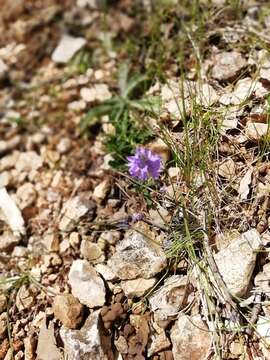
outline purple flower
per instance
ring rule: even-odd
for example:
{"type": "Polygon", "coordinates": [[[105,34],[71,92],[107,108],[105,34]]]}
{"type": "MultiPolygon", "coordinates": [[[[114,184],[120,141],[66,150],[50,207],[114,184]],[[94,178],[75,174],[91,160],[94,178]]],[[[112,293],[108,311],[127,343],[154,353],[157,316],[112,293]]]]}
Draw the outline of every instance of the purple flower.
{"type": "Polygon", "coordinates": [[[136,222],[141,221],[144,217],[145,216],[141,213],[134,213],[131,218],[132,223],[133,222],[136,222]]]}
{"type": "Polygon", "coordinates": [[[130,175],[141,180],[146,180],[151,177],[154,179],[158,179],[161,171],[161,157],[153,152],[149,149],[141,147],[137,148],[134,156],[127,157],[129,170],[130,175]]]}

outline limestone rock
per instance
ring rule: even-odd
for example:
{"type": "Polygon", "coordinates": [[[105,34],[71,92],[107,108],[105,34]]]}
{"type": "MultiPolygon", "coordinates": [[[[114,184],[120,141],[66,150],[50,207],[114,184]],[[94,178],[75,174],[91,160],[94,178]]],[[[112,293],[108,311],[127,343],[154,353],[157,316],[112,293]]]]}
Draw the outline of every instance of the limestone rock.
{"type": "Polygon", "coordinates": [[[256,330],[260,336],[262,341],[264,342],[267,347],[270,347],[270,319],[267,317],[259,316],[256,326],[256,330]]]}
{"type": "Polygon", "coordinates": [[[30,171],[39,169],[42,166],[43,162],[42,158],[35,152],[33,151],[30,151],[26,152],[22,152],[19,154],[17,162],[15,163],[15,167],[17,171],[21,172],[25,171],[26,172],[30,172],[30,171]]]}
{"type": "Polygon", "coordinates": [[[164,251],[157,245],[152,242],[142,234],[136,231],[130,230],[132,231],[127,232],[124,239],[116,245],[116,251],[115,253],[108,262],[108,264],[115,272],[118,277],[123,280],[128,280],[135,279],[139,277],[146,279],[149,279],[162,270],[166,265],[166,257],[164,251]]]}
{"type": "Polygon", "coordinates": [[[82,321],[83,317],[84,306],[80,304],[80,302],[71,294],[64,294],[62,295],[58,295],[54,298],[53,307],[53,311],[56,318],[61,321],[64,326],[71,329],[75,329],[79,326],[82,321]]]}
{"type": "Polygon", "coordinates": [[[72,264],[68,277],[68,281],[71,286],[73,295],[78,298],[81,303],[91,308],[98,306],[102,306],[105,302],[105,287],[103,281],[99,276],[93,267],[85,260],[75,260],[72,264]]]}
{"type": "Polygon", "coordinates": [[[19,240],[19,238],[15,236],[12,232],[8,231],[7,231],[0,235],[0,251],[8,251],[15,247],[14,246],[18,244],[19,240]]]}
{"type": "Polygon", "coordinates": [[[154,327],[156,331],[150,336],[151,341],[147,351],[148,358],[149,357],[153,356],[152,355],[157,353],[170,347],[171,345],[171,343],[169,339],[167,338],[166,333],[164,329],[159,327],[158,327],[155,323],[153,327],[154,327]]]}
{"type": "Polygon", "coordinates": [[[103,349],[102,342],[100,327],[99,322],[99,311],[95,311],[88,317],[83,327],[79,330],[70,330],[63,327],[60,330],[60,335],[63,341],[65,350],[68,355],[69,360],[79,360],[77,359],[85,360],[89,359],[102,360],[107,360],[108,358],[103,349]]]}
{"type": "Polygon", "coordinates": [[[36,191],[32,183],[26,182],[28,183],[25,183],[17,189],[16,195],[17,195],[18,202],[20,209],[23,209],[31,205],[35,202],[36,198],[36,191]]]}
{"type": "Polygon", "coordinates": [[[178,313],[180,309],[184,306],[191,289],[191,285],[188,285],[188,280],[186,276],[174,275],[164,280],[164,285],[153,294],[149,299],[150,306],[152,311],[154,312],[156,321],[160,321],[167,320],[169,317],[174,316],[178,313]]]}
{"type": "Polygon", "coordinates": [[[86,44],[86,40],[84,38],[80,37],[74,37],[67,34],[64,34],[61,38],[59,43],[55,49],[52,54],[52,60],[57,63],[67,63],[73,56],[77,52],[86,44]]]}
{"type": "Polygon", "coordinates": [[[239,237],[235,239],[225,248],[216,253],[214,256],[216,262],[220,273],[228,288],[232,295],[238,297],[242,297],[246,294],[255,265],[257,253],[255,252],[260,249],[261,243],[259,234],[254,228],[244,233],[239,237]]]}
{"type": "Polygon", "coordinates": [[[195,90],[196,92],[196,101],[197,103],[206,107],[208,107],[212,105],[218,101],[219,97],[216,91],[212,86],[207,83],[202,83],[204,84],[197,83],[196,86],[195,90]]]}
{"type": "Polygon", "coordinates": [[[60,350],[57,348],[54,333],[54,326],[52,322],[51,321],[47,329],[46,322],[46,320],[44,319],[42,324],[38,338],[37,351],[36,349],[37,356],[37,360],[61,360],[62,356],[60,350]]]}
{"type": "Polygon", "coordinates": [[[130,298],[135,297],[141,297],[147,293],[155,284],[158,280],[155,278],[145,279],[139,278],[137,279],[129,280],[125,280],[121,282],[121,286],[126,296],[130,298]]]}
{"type": "Polygon", "coordinates": [[[19,311],[22,311],[26,309],[29,309],[34,305],[35,301],[34,297],[26,286],[27,285],[22,285],[18,291],[17,293],[16,300],[16,305],[19,311]]]}
{"type": "Polygon", "coordinates": [[[269,128],[268,124],[264,123],[248,122],[245,129],[246,136],[252,140],[256,141],[260,140],[263,136],[269,135],[269,128]]]}
{"type": "Polygon", "coordinates": [[[67,201],[63,209],[63,215],[61,221],[60,219],[59,228],[60,230],[66,232],[71,231],[78,225],[78,221],[83,217],[87,215],[90,217],[89,221],[93,216],[95,209],[95,204],[90,200],[85,197],[81,196],[77,196],[67,201]]]}
{"type": "Polygon", "coordinates": [[[33,360],[35,359],[35,355],[36,341],[34,336],[29,336],[25,338],[24,337],[23,343],[24,341],[24,352],[25,360],[33,360]]]}
{"type": "Polygon", "coordinates": [[[214,61],[214,65],[212,69],[212,76],[217,80],[223,81],[228,80],[233,80],[244,67],[247,66],[247,62],[243,56],[238,52],[234,51],[230,52],[225,52],[219,53],[215,55],[213,61],[214,61]]]}
{"type": "Polygon", "coordinates": [[[71,146],[71,140],[68,138],[62,138],[58,144],[57,145],[57,149],[60,154],[65,154],[70,150],[71,146]]]}
{"type": "Polygon", "coordinates": [[[12,197],[10,196],[5,188],[0,188],[0,219],[1,219],[7,223],[14,234],[14,235],[19,236],[26,233],[25,224],[24,225],[24,220],[21,213],[12,197]]]}
{"type": "Polygon", "coordinates": [[[87,240],[82,240],[80,250],[82,257],[90,261],[95,263],[100,262],[103,260],[104,262],[104,257],[101,248],[95,243],[93,243],[87,240]]]}
{"type": "Polygon", "coordinates": [[[176,322],[171,331],[171,339],[173,347],[172,349],[173,355],[173,360],[189,360],[191,359],[202,360],[206,359],[210,349],[211,343],[211,334],[207,327],[204,323],[199,315],[192,316],[188,316],[182,313],[178,318],[176,322]]]}
{"type": "Polygon", "coordinates": [[[95,269],[98,273],[102,275],[102,276],[106,281],[110,281],[118,279],[117,278],[117,277],[112,268],[111,268],[105,264],[97,264],[95,267],[95,269]]]}
{"type": "Polygon", "coordinates": [[[97,201],[101,201],[104,200],[108,193],[110,189],[110,183],[109,179],[104,179],[101,183],[96,186],[93,193],[93,199],[97,201]]]}
{"type": "Polygon", "coordinates": [[[112,96],[110,92],[107,84],[95,84],[94,86],[90,88],[84,87],[80,90],[80,94],[82,98],[85,102],[93,102],[97,101],[102,102],[111,98],[111,96],[112,96]]]}

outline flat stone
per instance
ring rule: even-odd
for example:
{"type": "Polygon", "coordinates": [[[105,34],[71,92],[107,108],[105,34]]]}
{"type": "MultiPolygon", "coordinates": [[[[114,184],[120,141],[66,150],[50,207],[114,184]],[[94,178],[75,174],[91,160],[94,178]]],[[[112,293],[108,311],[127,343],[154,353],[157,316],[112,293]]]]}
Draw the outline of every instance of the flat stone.
{"type": "Polygon", "coordinates": [[[149,279],[161,271],[166,265],[166,257],[164,252],[161,247],[155,244],[142,234],[136,231],[130,230],[132,231],[127,232],[123,240],[116,245],[116,253],[109,259],[108,264],[115,272],[118,277],[122,280],[129,280],[139,278],[149,279]]]}
{"type": "Polygon", "coordinates": [[[21,210],[22,209],[23,209],[30,206],[35,202],[37,195],[35,188],[32,183],[26,182],[28,183],[25,183],[17,189],[16,196],[17,194],[18,204],[21,210]]]}
{"type": "Polygon", "coordinates": [[[79,330],[70,330],[63,327],[60,330],[60,335],[64,344],[64,349],[68,356],[69,360],[88,359],[103,360],[107,360],[109,359],[104,352],[101,340],[101,332],[99,324],[99,311],[95,311],[88,317],[83,327],[79,330]]]}
{"type": "Polygon", "coordinates": [[[68,152],[70,150],[71,146],[71,140],[68,138],[62,138],[58,144],[57,145],[57,150],[58,150],[60,154],[64,154],[68,152]]]}
{"type": "Polygon", "coordinates": [[[110,189],[110,183],[109,179],[104,179],[101,183],[96,186],[93,192],[93,199],[99,202],[105,199],[110,189]]]}
{"type": "Polygon", "coordinates": [[[212,69],[212,76],[217,80],[223,81],[228,80],[233,80],[246,65],[247,67],[247,62],[245,58],[243,57],[241,53],[234,51],[230,51],[232,52],[224,52],[216,54],[213,59],[214,63],[214,65],[212,69]]]}
{"type": "Polygon", "coordinates": [[[79,51],[86,43],[86,39],[85,39],[81,37],[74,37],[67,34],[64,34],[61,38],[59,43],[55,49],[52,54],[52,60],[57,63],[66,63],[71,60],[71,59],[75,53],[79,51]]]}
{"type": "Polygon", "coordinates": [[[106,281],[110,281],[118,279],[117,278],[116,274],[114,272],[111,267],[110,267],[105,264],[97,264],[95,267],[95,269],[98,273],[102,275],[102,276],[106,281]]]}
{"type": "Polygon", "coordinates": [[[37,356],[36,358],[39,360],[60,360],[62,359],[62,355],[59,348],[56,346],[56,342],[54,334],[54,327],[53,322],[50,322],[48,327],[47,329],[46,323],[46,319],[43,319],[42,324],[38,337],[38,341],[37,348],[36,352],[37,356]]]}
{"type": "MultiPolygon", "coordinates": [[[[171,343],[166,334],[165,330],[159,327],[158,332],[156,332],[152,333],[150,337],[151,340],[150,345],[148,348],[147,353],[148,357],[151,357],[152,355],[157,353],[170,347],[171,345],[171,343]]],[[[155,329],[158,328],[156,324],[155,329]]]]}
{"type": "Polygon", "coordinates": [[[24,285],[22,285],[18,291],[17,293],[16,300],[16,306],[20,312],[26,309],[30,309],[34,304],[35,302],[34,295],[32,295],[28,288],[24,285]]]}
{"type": "Polygon", "coordinates": [[[68,277],[68,281],[71,287],[73,295],[78,298],[81,303],[91,308],[104,305],[105,301],[105,287],[103,281],[93,267],[85,260],[75,260],[72,264],[68,277]]]}
{"type": "Polygon", "coordinates": [[[189,294],[192,289],[191,285],[188,285],[188,281],[187,276],[173,275],[166,279],[163,284],[153,295],[149,297],[149,302],[151,309],[154,313],[156,322],[166,320],[171,317],[176,315],[183,306],[185,306],[185,303],[189,294]]]}
{"type": "Polygon", "coordinates": [[[128,280],[124,280],[121,282],[121,286],[126,296],[130,298],[135,297],[141,297],[147,293],[155,284],[158,280],[156,278],[152,278],[148,279],[138,278],[139,279],[128,280]]]}
{"type": "Polygon", "coordinates": [[[192,360],[190,359],[202,360],[206,359],[210,349],[211,343],[211,334],[209,330],[199,315],[192,316],[188,316],[184,314],[180,314],[175,324],[172,328],[171,333],[171,337],[173,357],[174,360],[192,360]]]}
{"type": "Polygon", "coordinates": [[[90,261],[91,262],[96,262],[94,263],[100,262],[103,260],[104,262],[104,258],[103,253],[100,247],[95,243],[93,243],[87,240],[82,240],[80,250],[82,257],[90,261]]]}
{"type": "Polygon", "coordinates": [[[15,167],[17,171],[22,172],[30,172],[33,170],[38,170],[43,165],[43,161],[42,159],[36,152],[32,151],[27,151],[29,152],[21,152],[18,157],[16,164],[15,162],[15,167]]]}
{"type": "Polygon", "coordinates": [[[90,221],[92,219],[96,206],[94,202],[85,197],[81,196],[77,196],[67,201],[62,210],[63,215],[60,221],[59,225],[59,229],[64,232],[68,232],[73,230],[77,226],[80,219],[85,216],[89,216],[88,220],[90,221]]]}
{"type": "Polygon", "coordinates": [[[256,251],[260,250],[261,242],[259,234],[255,228],[244,233],[239,237],[235,239],[225,248],[214,255],[214,257],[220,273],[228,289],[233,296],[238,297],[244,297],[248,289],[255,265],[257,255],[256,251]]]}
{"type": "Polygon", "coordinates": [[[260,140],[263,136],[269,135],[269,128],[268,124],[264,123],[249,122],[246,126],[245,131],[246,136],[252,140],[256,141],[260,140]]]}
{"type": "Polygon", "coordinates": [[[55,317],[62,322],[65,327],[71,329],[76,329],[81,323],[83,319],[84,307],[72,294],[66,294],[62,295],[57,295],[54,299],[53,306],[52,306],[55,317]]]}

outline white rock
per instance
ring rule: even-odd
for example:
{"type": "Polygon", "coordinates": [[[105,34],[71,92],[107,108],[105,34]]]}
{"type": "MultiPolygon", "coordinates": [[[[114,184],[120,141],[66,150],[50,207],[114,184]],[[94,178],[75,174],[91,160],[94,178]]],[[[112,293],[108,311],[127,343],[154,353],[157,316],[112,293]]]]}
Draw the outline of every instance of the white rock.
{"type": "Polygon", "coordinates": [[[125,237],[116,247],[116,252],[108,262],[108,266],[112,267],[119,278],[123,280],[128,280],[140,277],[148,279],[152,277],[163,269],[166,265],[166,257],[164,251],[141,233],[134,231],[130,231],[126,233],[125,237]]]}
{"type": "Polygon", "coordinates": [[[110,281],[118,279],[116,275],[110,267],[104,264],[97,264],[95,267],[95,269],[98,273],[102,275],[102,276],[106,281],[110,281]]]}
{"type": "Polygon", "coordinates": [[[56,342],[54,334],[54,324],[50,321],[48,329],[46,326],[46,320],[44,319],[42,326],[39,333],[38,339],[37,350],[36,349],[37,355],[37,359],[42,360],[61,360],[62,356],[60,351],[58,347],[56,346],[56,342]]]}
{"type": "Polygon", "coordinates": [[[11,172],[5,171],[1,173],[0,174],[0,188],[5,187],[6,187],[12,183],[12,177],[10,173],[11,172]]]}
{"type": "Polygon", "coordinates": [[[57,145],[57,150],[58,150],[60,154],[64,154],[68,152],[71,146],[71,140],[68,138],[62,138],[58,144],[57,145]]]}
{"type": "Polygon", "coordinates": [[[84,87],[80,89],[80,94],[82,98],[85,102],[94,102],[96,99],[96,91],[94,87],[90,88],[84,87]]]}
{"type": "Polygon", "coordinates": [[[254,228],[244,233],[239,237],[235,239],[224,249],[215,254],[214,257],[221,275],[228,289],[233,296],[242,297],[246,294],[255,265],[257,253],[256,252],[261,247],[261,240],[258,232],[254,228]]]}
{"type": "Polygon", "coordinates": [[[77,101],[74,101],[68,104],[68,109],[73,111],[78,112],[85,109],[86,108],[86,104],[85,101],[81,100],[77,101]]]}
{"type": "Polygon", "coordinates": [[[64,34],[60,40],[60,41],[55,50],[53,51],[52,56],[52,60],[57,63],[67,63],[72,58],[74,54],[82,48],[86,43],[86,39],[79,37],[78,38],[71,36],[67,34],[64,34]]]}
{"type": "Polygon", "coordinates": [[[176,118],[180,118],[183,116],[184,110],[188,113],[190,111],[189,90],[188,82],[184,82],[183,86],[179,83],[173,80],[169,80],[161,89],[161,95],[162,105],[163,109],[167,111],[176,118]],[[184,100],[185,110],[183,107],[183,102],[184,100]]]}
{"type": "Polygon", "coordinates": [[[32,170],[36,170],[40,168],[41,167],[43,163],[42,159],[36,152],[32,151],[27,151],[29,152],[21,152],[18,157],[16,164],[15,162],[15,167],[17,171],[21,172],[25,171],[26,172],[31,172],[32,170]]]}
{"type": "Polygon", "coordinates": [[[95,84],[94,86],[90,88],[84,87],[80,90],[80,94],[83,100],[87,102],[91,102],[98,101],[102,102],[111,98],[111,96],[112,96],[110,92],[107,84],[95,84]]]}
{"type": "Polygon", "coordinates": [[[62,212],[63,214],[62,218],[60,221],[59,225],[59,229],[64,232],[71,231],[78,225],[78,221],[84,216],[88,213],[91,218],[93,215],[93,213],[95,209],[95,204],[90,200],[81,196],[77,196],[67,201],[63,208],[62,212]]]}
{"type": "Polygon", "coordinates": [[[108,179],[104,179],[103,181],[96,186],[93,192],[93,199],[97,201],[101,201],[104,200],[108,193],[110,189],[110,180],[108,179]]]}
{"type": "Polygon", "coordinates": [[[4,188],[0,188],[0,218],[4,219],[9,225],[15,236],[24,235],[26,231],[25,228],[24,220],[19,209],[14,201],[9,195],[6,189],[4,188]]]}
{"type": "Polygon", "coordinates": [[[205,360],[210,349],[211,343],[211,334],[207,327],[199,315],[193,316],[188,316],[181,313],[171,331],[171,337],[173,357],[174,360],[189,360],[193,359],[200,360],[205,360]]]}
{"type": "Polygon", "coordinates": [[[99,323],[99,311],[95,311],[88,317],[83,327],[79,330],[73,330],[67,329],[62,326],[60,330],[60,335],[62,339],[64,344],[64,348],[68,356],[69,360],[89,359],[98,360],[109,360],[105,353],[104,355],[103,348],[101,341],[101,337],[99,323]]]}
{"type": "Polygon", "coordinates": [[[20,209],[23,209],[31,205],[35,202],[37,194],[33,184],[29,183],[24,183],[23,185],[18,188],[16,193],[20,209]]]}
{"type": "Polygon", "coordinates": [[[68,277],[68,281],[71,286],[73,295],[78,298],[81,303],[91,308],[104,305],[105,301],[105,288],[103,280],[99,276],[93,267],[85,260],[75,260],[72,264],[68,277]]]}
{"type": "Polygon", "coordinates": [[[188,286],[187,282],[188,280],[186,276],[174,275],[164,280],[164,285],[153,294],[149,299],[151,309],[155,314],[155,320],[160,321],[167,320],[170,316],[175,316],[184,305],[191,288],[188,286]]]}
{"type": "Polygon", "coordinates": [[[212,105],[218,101],[219,97],[216,91],[212,86],[207,83],[203,83],[205,84],[197,84],[196,87],[196,101],[197,103],[206,107],[208,107],[212,105]]]}
{"type": "Polygon", "coordinates": [[[20,152],[18,151],[13,151],[11,154],[4,157],[0,159],[0,171],[4,171],[13,168],[18,160],[20,152]]]}
{"type": "Polygon", "coordinates": [[[2,154],[14,149],[18,146],[21,140],[20,136],[15,136],[9,140],[5,141],[4,140],[0,140],[0,154],[2,154]]]}
{"type": "Polygon", "coordinates": [[[244,68],[247,64],[247,62],[243,56],[239,53],[235,51],[231,51],[233,52],[225,52],[219,53],[215,55],[213,60],[215,64],[212,70],[212,75],[215,79],[220,80],[230,80],[236,77],[240,70],[244,68]]]}
{"type": "Polygon", "coordinates": [[[103,253],[101,249],[97,244],[85,239],[83,239],[81,243],[80,252],[82,257],[88,260],[93,263],[97,263],[105,261],[104,260],[104,258],[103,253]]]}
{"type": "Polygon", "coordinates": [[[155,278],[146,279],[138,278],[140,279],[126,280],[125,280],[121,282],[121,286],[126,296],[130,298],[135,297],[141,297],[147,293],[155,284],[158,280],[155,278]]]}
{"type": "Polygon", "coordinates": [[[248,193],[249,195],[251,181],[252,179],[253,168],[251,167],[252,168],[248,169],[243,177],[240,182],[238,192],[240,196],[240,199],[243,200],[247,199],[248,193]]]}
{"type": "Polygon", "coordinates": [[[270,318],[259,316],[256,326],[256,330],[258,333],[262,338],[263,342],[268,346],[270,346],[270,318]]]}
{"type": "Polygon", "coordinates": [[[251,95],[254,88],[254,84],[251,78],[245,78],[239,80],[236,85],[232,95],[233,95],[231,102],[232,105],[236,105],[240,104],[244,101],[248,99],[251,95]]]}
{"type": "Polygon", "coordinates": [[[245,132],[246,136],[252,140],[258,141],[261,138],[269,134],[269,128],[268,124],[262,123],[250,122],[246,125],[245,132]]]}
{"type": "Polygon", "coordinates": [[[155,327],[156,330],[158,327],[158,332],[152,333],[150,336],[151,341],[147,351],[148,358],[149,357],[153,356],[152,355],[157,353],[170,347],[171,345],[171,343],[169,339],[167,338],[165,330],[156,326],[155,327]]]}

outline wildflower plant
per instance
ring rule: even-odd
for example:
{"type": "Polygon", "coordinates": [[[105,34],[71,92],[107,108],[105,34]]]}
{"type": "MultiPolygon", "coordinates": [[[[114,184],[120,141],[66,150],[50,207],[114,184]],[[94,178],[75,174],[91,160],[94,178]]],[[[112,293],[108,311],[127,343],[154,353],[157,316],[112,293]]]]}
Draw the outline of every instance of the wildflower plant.
{"type": "Polygon", "coordinates": [[[161,171],[161,164],[162,166],[161,158],[159,155],[153,152],[149,149],[142,147],[138,147],[134,155],[127,157],[128,163],[129,172],[131,176],[140,180],[145,181],[151,178],[155,180],[159,178],[161,171]]]}

